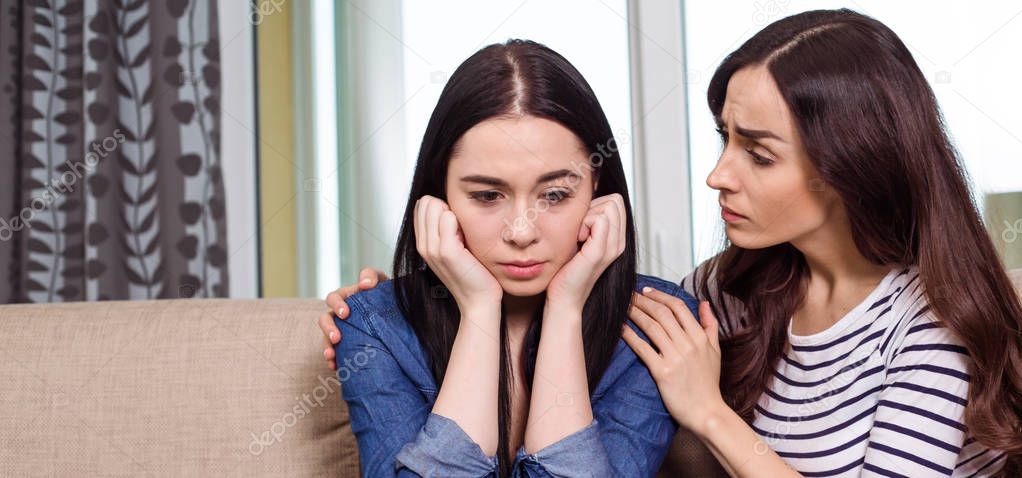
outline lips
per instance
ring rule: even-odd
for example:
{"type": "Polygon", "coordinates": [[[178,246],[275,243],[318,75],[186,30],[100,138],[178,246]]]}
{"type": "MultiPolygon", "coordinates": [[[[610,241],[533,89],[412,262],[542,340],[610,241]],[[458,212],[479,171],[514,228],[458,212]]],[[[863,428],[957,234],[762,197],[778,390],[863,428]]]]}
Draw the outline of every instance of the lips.
{"type": "Polygon", "coordinates": [[[539,276],[542,273],[545,263],[541,261],[513,261],[515,262],[500,263],[506,275],[512,278],[519,279],[532,279],[539,276]]]}
{"type": "Polygon", "coordinates": [[[537,261],[531,260],[533,261],[517,261],[501,263],[499,264],[504,265],[512,265],[520,267],[528,267],[533,265],[542,263],[542,261],[537,261]]]}
{"type": "Polygon", "coordinates": [[[732,209],[731,209],[727,207],[722,207],[722,209],[732,215],[741,217],[745,218],[746,216],[743,215],[738,213],[732,209]]]}
{"type": "Polygon", "coordinates": [[[745,216],[744,216],[729,208],[722,203],[720,203],[721,208],[721,212],[722,218],[726,221],[730,222],[734,222],[749,219],[745,216]]]}

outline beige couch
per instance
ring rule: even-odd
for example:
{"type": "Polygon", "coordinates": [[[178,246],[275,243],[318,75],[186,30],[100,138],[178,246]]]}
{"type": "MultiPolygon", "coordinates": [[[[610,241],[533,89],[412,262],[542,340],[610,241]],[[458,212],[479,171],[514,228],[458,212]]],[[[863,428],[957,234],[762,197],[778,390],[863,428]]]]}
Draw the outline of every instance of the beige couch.
{"type": "MultiPolygon", "coordinates": [[[[325,307],[321,301],[295,299],[221,300],[174,300],[1,306],[0,320],[0,476],[211,476],[358,476],[359,468],[357,451],[335,374],[322,361],[322,338],[315,319],[325,307]]],[[[662,470],[661,476],[713,476],[721,472],[709,454],[699,443],[680,433],[662,470]]],[[[1015,272],[1016,284],[1022,287],[1022,272],[1015,272]]]]}

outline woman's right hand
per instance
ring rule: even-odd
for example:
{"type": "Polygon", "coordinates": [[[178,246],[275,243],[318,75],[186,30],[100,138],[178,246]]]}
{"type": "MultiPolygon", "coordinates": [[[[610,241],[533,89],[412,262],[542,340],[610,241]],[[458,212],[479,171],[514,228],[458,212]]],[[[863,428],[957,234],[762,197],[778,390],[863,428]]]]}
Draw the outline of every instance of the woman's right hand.
{"type": "Polygon", "coordinates": [[[328,294],[325,300],[330,310],[319,317],[319,326],[323,332],[325,345],[324,356],[332,370],[336,370],[335,352],[333,346],[340,341],[341,335],[333,320],[334,314],[342,320],[347,318],[349,314],[349,309],[345,301],[350,296],[360,291],[371,289],[375,287],[379,281],[385,281],[389,279],[385,272],[369,268],[363,268],[359,275],[358,284],[342,287],[328,294]]]}
{"type": "Polygon", "coordinates": [[[499,307],[504,291],[496,279],[466,247],[457,218],[446,202],[438,198],[426,195],[416,202],[414,213],[414,228],[417,250],[430,268],[454,298],[462,312],[476,308],[499,307]]]}

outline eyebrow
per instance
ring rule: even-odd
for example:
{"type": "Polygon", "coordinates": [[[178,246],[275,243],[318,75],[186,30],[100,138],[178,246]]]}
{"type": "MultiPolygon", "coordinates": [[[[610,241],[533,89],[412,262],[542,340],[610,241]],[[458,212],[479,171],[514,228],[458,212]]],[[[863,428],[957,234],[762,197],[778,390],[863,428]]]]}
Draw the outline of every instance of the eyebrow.
{"type": "Polygon", "coordinates": [[[754,130],[741,127],[736,124],[735,130],[739,135],[756,140],[765,138],[778,140],[783,142],[783,140],[777,135],[767,130],[754,130]]]}
{"type": "MultiPolygon", "coordinates": [[[[784,140],[774,133],[768,130],[759,130],[749,129],[735,124],[735,132],[740,135],[754,140],[765,139],[774,139],[778,141],[785,142],[784,140]]],[[[715,122],[718,129],[727,130],[726,126],[719,118],[715,118],[715,122]]]]}
{"type": "MultiPolygon", "coordinates": [[[[498,187],[506,187],[510,185],[507,182],[501,179],[493,177],[481,175],[471,175],[460,178],[464,182],[473,182],[498,187]]],[[[578,176],[572,170],[562,169],[553,172],[545,173],[537,179],[536,184],[540,184],[556,180],[568,176],[578,176]]]]}

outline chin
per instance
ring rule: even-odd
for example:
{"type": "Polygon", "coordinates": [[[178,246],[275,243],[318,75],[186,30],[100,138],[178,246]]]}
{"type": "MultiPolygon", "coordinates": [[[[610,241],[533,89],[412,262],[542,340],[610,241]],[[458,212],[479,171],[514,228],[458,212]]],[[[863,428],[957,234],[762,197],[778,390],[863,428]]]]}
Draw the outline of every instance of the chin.
{"type": "Polygon", "coordinates": [[[747,232],[743,233],[728,229],[726,233],[729,242],[733,245],[743,249],[753,250],[758,249],[764,249],[782,243],[765,237],[761,234],[751,233],[747,232]]]}
{"type": "Polygon", "coordinates": [[[550,281],[541,276],[530,280],[516,280],[504,278],[498,280],[505,294],[517,297],[531,297],[544,293],[550,281]]]}
{"type": "Polygon", "coordinates": [[[761,244],[757,244],[758,241],[754,240],[754,235],[745,233],[738,231],[731,227],[726,227],[726,234],[728,241],[733,245],[745,249],[759,249],[767,246],[761,244]]]}

